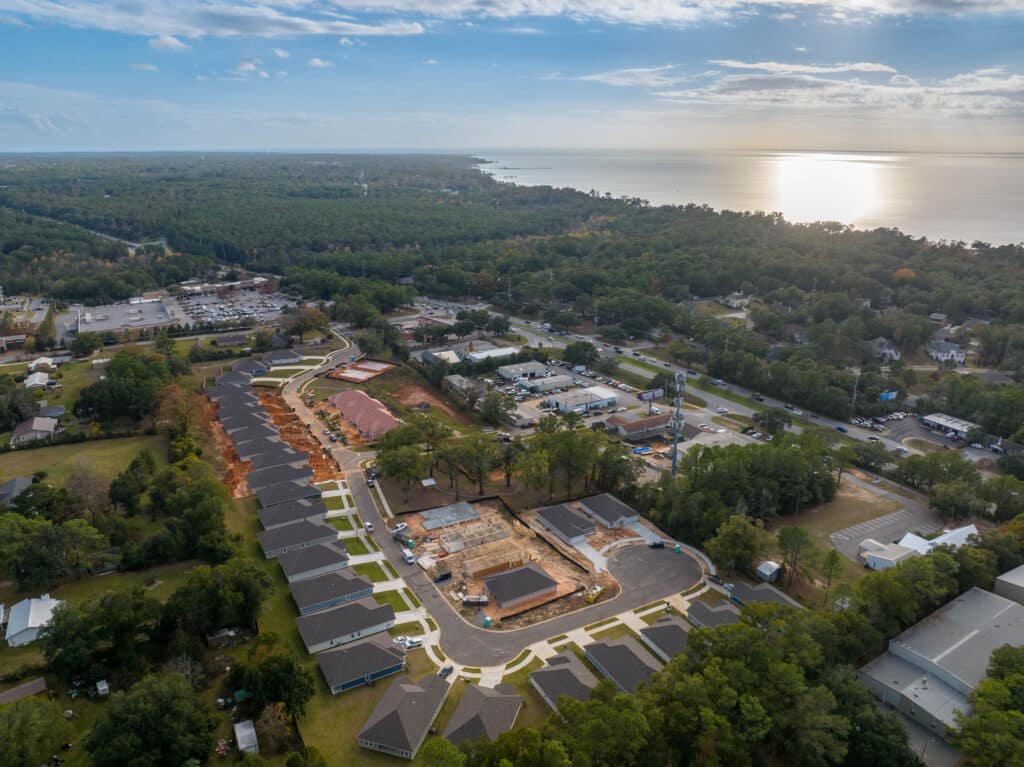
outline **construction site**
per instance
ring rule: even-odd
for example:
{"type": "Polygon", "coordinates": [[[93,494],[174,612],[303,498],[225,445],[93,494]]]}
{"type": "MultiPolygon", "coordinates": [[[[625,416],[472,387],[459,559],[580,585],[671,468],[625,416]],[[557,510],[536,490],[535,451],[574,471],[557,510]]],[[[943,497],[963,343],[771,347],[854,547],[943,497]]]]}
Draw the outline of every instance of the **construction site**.
{"type": "Polygon", "coordinates": [[[364,359],[341,366],[327,373],[328,378],[354,383],[364,383],[397,367],[393,363],[364,359]]]}
{"type": "Polygon", "coordinates": [[[308,454],[308,462],[313,471],[313,480],[317,482],[339,478],[341,474],[338,463],[305,423],[295,413],[278,392],[260,388],[258,395],[262,405],[278,430],[281,438],[296,450],[308,454]]]}
{"type": "Polygon", "coordinates": [[[502,629],[517,628],[568,612],[598,600],[608,599],[618,593],[618,585],[607,573],[595,574],[574,559],[565,556],[508,512],[498,500],[472,503],[463,502],[425,512],[402,515],[402,521],[410,526],[405,532],[415,543],[417,563],[434,582],[439,590],[466,619],[479,625],[502,629]],[[499,594],[494,576],[505,573],[499,594]]]}

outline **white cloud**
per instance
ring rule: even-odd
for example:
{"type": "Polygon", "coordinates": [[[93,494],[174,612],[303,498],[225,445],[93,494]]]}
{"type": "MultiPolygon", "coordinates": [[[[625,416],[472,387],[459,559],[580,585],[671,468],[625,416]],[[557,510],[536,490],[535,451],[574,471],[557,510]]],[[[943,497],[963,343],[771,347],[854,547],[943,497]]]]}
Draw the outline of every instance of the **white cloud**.
{"type": "MultiPolygon", "coordinates": [[[[621,69],[581,76],[574,79],[621,87],[640,87],[652,89],[670,87],[679,83],[686,79],[683,75],[673,74],[677,68],[673,65],[661,65],[663,66],[621,69]]],[[[556,76],[548,79],[558,79],[556,76]]]]}
{"type": "Polygon", "coordinates": [[[544,34],[543,30],[533,26],[513,26],[502,29],[502,31],[512,34],[525,35],[542,35],[544,34]]]}
{"type": "Polygon", "coordinates": [[[280,59],[286,59],[290,58],[290,54],[287,50],[280,48],[275,48],[271,50],[275,56],[280,59]]]}
{"type": "Polygon", "coordinates": [[[280,79],[288,77],[287,76],[287,71],[283,70],[278,70],[276,73],[276,77],[280,79]]]}
{"type": "Polygon", "coordinates": [[[265,71],[261,70],[258,74],[259,79],[269,79],[270,75],[265,71]]]}
{"type": "Polygon", "coordinates": [[[157,66],[149,63],[132,63],[131,68],[141,71],[150,71],[150,72],[159,70],[157,66]]]}
{"type": "Polygon", "coordinates": [[[839,22],[885,16],[920,15],[924,16],[1020,13],[1023,9],[1021,0],[614,0],[379,0],[157,0],[115,2],[108,0],[0,0],[0,11],[19,21],[53,23],[162,38],[174,38],[180,46],[166,48],[179,51],[183,45],[175,36],[188,38],[244,36],[276,37],[308,35],[374,36],[424,34],[431,20],[489,18],[504,20],[562,17],[582,22],[593,21],[613,24],[685,26],[708,21],[726,22],[738,16],[763,12],[786,16],[801,11],[820,13],[823,18],[839,22]],[[403,14],[425,22],[400,20],[403,14]],[[354,14],[369,15],[365,22],[354,14]]]}
{"type": "Polygon", "coordinates": [[[332,66],[332,62],[317,57],[315,57],[308,60],[307,65],[311,67],[318,68],[327,68],[332,66]]]}
{"type": "Polygon", "coordinates": [[[436,59],[432,58],[428,58],[421,63],[425,65],[434,66],[439,65],[440,62],[436,59]]]}
{"type": "Polygon", "coordinates": [[[250,58],[241,61],[233,70],[235,73],[242,74],[247,74],[256,71],[261,63],[261,60],[257,58],[250,58]]]}
{"type": "Polygon", "coordinates": [[[729,59],[712,59],[709,63],[729,69],[749,70],[779,74],[832,74],[856,72],[861,73],[897,73],[896,69],[884,64],[868,62],[843,63],[832,65],[814,65],[792,64],[780,62],[746,62],[729,59]]]}
{"type": "Polygon", "coordinates": [[[343,37],[338,40],[338,44],[343,47],[350,47],[355,45],[355,42],[351,39],[347,37],[343,37]]]}
{"type": "Polygon", "coordinates": [[[898,87],[903,86],[917,86],[919,82],[906,75],[898,74],[892,76],[889,81],[890,85],[898,87]]]}
{"type": "Polygon", "coordinates": [[[793,48],[794,51],[800,53],[806,53],[808,50],[808,48],[804,46],[797,46],[793,48]]]}
{"type": "Polygon", "coordinates": [[[150,39],[148,42],[149,47],[156,50],[173,51],[181,51],[186,50],[190,47],[172,35],[163,34],[150,39]]]}

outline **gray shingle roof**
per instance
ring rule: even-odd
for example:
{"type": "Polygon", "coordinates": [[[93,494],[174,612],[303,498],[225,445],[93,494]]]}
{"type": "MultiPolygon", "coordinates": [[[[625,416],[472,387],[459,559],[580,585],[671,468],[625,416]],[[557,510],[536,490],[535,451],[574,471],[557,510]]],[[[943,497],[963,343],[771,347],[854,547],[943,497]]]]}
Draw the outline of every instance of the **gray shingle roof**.
{"type": "Polygon", "coordinates": [[[740,604],[744,604],[756,602],[764,602],[781,604],[803,609],[799,603],[772,586],[768,584],[749,585],[743,582],[737,582],[730,593],[731,598],[740,604]]]}
{"type": "Polygon", "coordinates": [[[619,638],[595,642],[587,645],[582,649],[597,668],[623,691],[632,693],[663,666],[630,635],[619,638]]]}
{"type": "Polygon", "coordinates": [[[281,440],[279,436],[263,436],[263,437],[251,439],[241,442],[236,442],[235,448],[238,455],[243,461],[247,461],[253,456],[279,449],[287,447],[287,444],[281,440]]]}
{"type": "Polygon", "coordinates": [[[368,677],[391,668],[405,661],[405,651],[387,640],[369,639],[340,648],[320,653],[316,657],[319,668],[328,686],[332,688],[368,677]]]}
{"type": "Polygon", "coordinates": [[[338,531],[331,525],[304,520],[258,533],[257,537],[264,552],[269,553],[288,547],[335,541],[338,537],[338,531]]]}
{"type": "Polygon", "coordinates": [[[718,626],[736,623],[740,622],[740,615],[738,609],[730,603],[724,602],[713,607],[699,601],[695,601],[690,604],[686,614],[694,624],[702,627],[713,628],[718,626]]]}
{"type": "Polygon", "coordinates": [[[406,677],[400,678],[391,684],[371,714],[359,736],[360,740],[382,745],[394,750],[415,753],[425,738],[448,693],[449,686],[446,681],[435,675],[430,675],[417,684],[406,677]]]}
{"type": "Polygon", "coordinates": [[[246,475],[246,481],[250,491],[258,491],[275,484],[283,482],[300,481],[312,482],[313,476],[312,470],[308,465],[297,467],[285,464],[252,471],[246,475]]]}
{"type": "Polygon", "coordinates": [[[360,576],[347,576],[337,571],[320,577],[304,581],[300,581],[289,585],[294,601],[300,610],[335,599],[358,593],[372,587],[372,582],[360,576]]]}
{"type": "Polygon", "coordinates": [[[582,701],[588,699],[598,680],[575,654],[567,653],[550,657],[545,667],[531,673],[531,681],[550,700],[557,703],[558,698],[564,696],[582,701]]]}
{"type": "Polygon", "coordinates": [[[320,490],[308,482],[294,481],[288,481],[271,485],[260,490],[256,494],[262,508],[267,508],[278,504],[305,498],[318,499],[322,496],[320,490]]]}
{"type": "Polygon", "coordinates": [[[321,544],[304,549],[283,554],[276,559],[287,576],[292,576],[335,564],[347,565],[348,556],[340,542],[332,544],[321,544]]]}
{"type": "Polygon", "coordinates": [[[215,380],[217,386],[230,385],[240,385],[245,386],[249,384],[250,376],[242,373],[231,371],[217,376],[215,380]]]}
{"type": "Polygon", "coordinates": [[[237,446],[245,442],[257,439],[264,439],[278,436],[278,430],[274,427],[265,423],[262,423],[244,427],[232,432],[230,436],[237,446]]]}
{"type": "Polygon", "coordinates": [[[280,465],[301,464],[308,461],[306,454],[292,449],[282,442],[269,443],[266,450],[259,453],[251,454],[246,461],[252,465],[254,471],[280,465]]]}
{"type": "Polygon", "coordinates": [[[580,503],[586,510],[609,526],[614,524],[623,519],[637,518],[637,512],[629,506],[610,494],[606,493],[583,499],[580,503]]]}
{"type": "Polygon", "coordinates": [[[261,523],[266,530],[284,524],[288,524],[302,520],[325,516],[327,512],[326,506],[321,500],[301,499],[283,503],[257,511],[261,523]]]}
{"type": "Polygon", "coordinates": [[[257,397],[251,391],[248,385],[240,385],[228,383],[219,383],[207,389],[207,394],[213,402],[233,402],[256,401],[257,397]]]}
{"type": "Polygon", "coordinates": [[[556,506],[545,508],[538,512],[538,518],[543,519],[550,526],[561,532],[564,536],[571,539],[581,535],[591,534],[596,530],[594,523],[564,505],[560,504],[556,506]]]}
{"type": "Polygon", "coordinates": [[[328,610],[300,616],[295,619],[296,625],[305,644],[309,647],[332,639],[368,629],[389,621],[393,621],[395,616],[392,606],[388,604],[380,605],[371,597],[339,606],[328,610]]]}
{"type": "Polygon", "coordinates": [[[266,427],[276,430],[269,418],[264,412],[257,410],[251,411],[253,412],[219,416],[219,420],[226,433],[231,434],[239,431],[243,429],[252,428],[260,429],[266,427]]]}
{"type": "Polygon", "coordinates": [[[640,630],[640,634],[645,641],[660,652],[662,656],[671,659],[685,651],[688,637],[689,625],[676,615],[659,618],[654,624],[640,630]]]}
{"type": "Polygon", "coordinates": [[[27,476],[13,478],[0,484],[0,505],[10,505],[14,498],[30,487],[33,483],[32,477],[27,476]]]}
{"type": "Polygon", "coordinates": [[[510,570],[485,578],[486,587],[495,600],[500,604],[508,602],[557,586],[557,582],[536,564],[531,564],[510,570]]]}
{"type": "Polygon", "coordinates": [[[492,742],[500,735],[511,730],[523,704],[523,700],[510,685],[500,684],[493,688],[485,688],[475,685],[467,686],[459,703],[452,715],[443,736],[455,745],[467,741],[474,741],[484,738],[492,742]]]}

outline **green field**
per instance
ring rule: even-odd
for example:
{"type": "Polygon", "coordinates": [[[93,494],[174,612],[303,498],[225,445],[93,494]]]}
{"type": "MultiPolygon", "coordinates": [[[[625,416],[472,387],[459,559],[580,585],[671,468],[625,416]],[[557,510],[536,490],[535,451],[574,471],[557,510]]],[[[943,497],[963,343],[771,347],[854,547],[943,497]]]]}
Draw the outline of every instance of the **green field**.
{"type": "Polygon", "coordinates": [[[329,518],[327,521],[331,524],[338,530],[344,532],[353,530],[351,518],[346,516],[329,518]]]}
{"type": "Polygon", "coordinates": [[[342,496],[329,496],[322,498],[322,501],[329,511],[340,510],[346,507],[342,496]]]}
{"type": "Polygon", "coordinates": [[[381,568],[377,562],[368,562],[354,565],[350,568],[356,573],[367,578],[373,583],[382,582],[390,579],[381,568]]]}
{"type": "Polygon", "coordinates": [[[343,541],[345,548],[350,555],[361,555],[370,553],[369,548],[364,541],[357,537],[350,538],[345,538],[343,541]]]}
{"type": "Polygon", "coordinates": [[[126,467],[146,447],[152,452],[159,465],[166,464],[167,440],[162,436],[141,436],[92,441],[34,449],[20,450],[0,454],[0,481],[5,481],[16,476],[27,476],[44,469],[47,473],[46,482],[62,487],[70,475],[81,472],[107,481],[126,467]]]}
{"type": "Polygon", "coordinates": [[[389,635],[393,637],[408,635],[418,635],[422,630],[421,624],[417,622],[406,622],[395,626],[388,630],[389,635]]]}

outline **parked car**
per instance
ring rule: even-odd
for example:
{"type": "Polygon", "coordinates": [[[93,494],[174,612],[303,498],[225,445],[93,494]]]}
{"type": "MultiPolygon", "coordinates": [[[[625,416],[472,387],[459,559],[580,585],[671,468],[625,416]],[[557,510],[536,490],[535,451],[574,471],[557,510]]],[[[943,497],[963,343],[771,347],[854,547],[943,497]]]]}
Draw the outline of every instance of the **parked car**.
{"type": "Polygon", "coordinates": [[[658,539],[653,541],[649,542],[649,547],[653,549],[665,549],[665,543],[662,539],[658,539]]]}
{"type": "Polygon", "coordinates": [[[838,424],[835,428],[837,432],[844,433],[848,433],[848,429],[844,426],[838,424]]]}
{"type": "Polygon", "coordinates": [[[445,679],[453,673],[454,669],[453,665],[447,665],[440,670],[437,675],[444,679],[445,679]]]}
{"type": "Polygon", "coordinates": [[[400,522],[391,529],[391,534],[396,534],[405,531],[408,527],[408,523],[400,522]]]}
{"type": "Polygon", "coordinates": [[[727,408],[723,407],[720,407],[716,408],[716,413],[721,414],[726,414],[730,411],[727,408]]]}
{"type": "Polygon", "coordinates": [[[374,530],[374,527],[372,522],[364,522],[363,528],[364,527],[365,532],[371,532],[371,534],[374,530]]]}
{"type": "Polygon", "coordinates": [[[402,549],[402,557],[404,562],[411,565],[415,563],[415,556],[411,550],[407,549],[402,549]]]}

